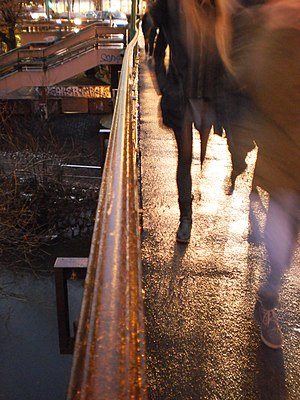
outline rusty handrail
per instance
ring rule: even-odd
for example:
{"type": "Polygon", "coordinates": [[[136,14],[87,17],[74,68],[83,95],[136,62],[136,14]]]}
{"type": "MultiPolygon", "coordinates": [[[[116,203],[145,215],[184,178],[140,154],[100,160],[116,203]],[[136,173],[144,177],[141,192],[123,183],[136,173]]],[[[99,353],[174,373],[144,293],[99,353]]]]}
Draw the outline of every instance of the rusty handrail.
{"type": "Polygon", "coordinates": [[[147,399],[145,369],[145,348],[141,275],[140,235],[139,231],[136,116],[134,93],[137,88],[137,69],[134,60],[134,53],[137,48],[138,31],[127,48],[124,56],[106,160],[96,216],[80,318],[77,332],[71,377],[67,396],[68,400],[102,400],[147,399]]]}

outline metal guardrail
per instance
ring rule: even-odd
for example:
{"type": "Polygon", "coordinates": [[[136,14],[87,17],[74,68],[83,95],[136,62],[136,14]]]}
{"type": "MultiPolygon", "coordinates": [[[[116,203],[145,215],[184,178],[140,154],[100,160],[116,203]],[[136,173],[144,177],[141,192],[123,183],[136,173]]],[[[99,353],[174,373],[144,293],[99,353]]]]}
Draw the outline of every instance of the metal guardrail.
{"type": "MultiPolygon", "coordinates": [[[[60,20],[60,23],[57,23],[57,19],[49,21],[30,21],[24,22],[24,20],[19,28],[19,32],[26,32],[30,33],[39,32],[45,32],[49,31],[54,32],[54,31],[59,32],[70,32],[74,31],[74,29],[78,27],[74,22],[66,20],[60,20]]],[[[81,23],[79,27],[85,27],[91,25],[91,20],[86,20],[81,18],[81,23]]],[[[97,23],[103,26],[110,26],[108,22],[93,20],[93,23],[97,23]]]]}
{"type": "Polygon", "coordinates": [[[137,158],[137,137],[135,92],[137,92],[137,68],[135,61],[138,35],[138,31],[127,48],[124,56],[114,114],[96,215],[83,299],[76,339],[73,363],[67,398],[69,400],[102,400],[147,399],[145,368],[145,347],[141,274],[141,261],[140,248],[137,158]]]}

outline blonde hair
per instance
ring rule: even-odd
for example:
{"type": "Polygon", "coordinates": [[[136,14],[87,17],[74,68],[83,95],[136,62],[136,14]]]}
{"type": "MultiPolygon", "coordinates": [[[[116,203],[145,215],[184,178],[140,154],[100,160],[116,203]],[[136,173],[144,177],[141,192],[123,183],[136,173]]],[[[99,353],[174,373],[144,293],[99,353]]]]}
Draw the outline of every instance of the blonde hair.
{"type": "Polygon", "coordinates": [[[191,53],[195,51],[195,47],[199,49],[206,45],[206,39],[213,36],[220,56],[226,68],[232,73],[234,73],[230,57],[232,41],[232,16],[239,6],[238,0],[188,0],[190,1],[180,0],[180,12],[183,16],[182,21],[183,26],[182,27],[185,38],[185,42],[190,49],[191,53]]]}
{"type": "Polygon", "coordinates": [[[211,23],[215,15],[214,8],[212,4],[212,0],[179,0],[180,7],[181,21],[183,33],[185,36],[185,41],[187,45],[196,41],[200,42],[203,36],[210,34],[213,34],[211,23]]]}
{"type": "Polygon", "coordinates": [[[221,58],[226,68],[234,75],[234,72],[230,56],[232,44],[233,29],[232,24],[232,17],[236,10],[241,7],[237,1],[238,0],[216,0],[217,12],[216,22],[215,27],[215,34],[217,47],[221,58]]]}

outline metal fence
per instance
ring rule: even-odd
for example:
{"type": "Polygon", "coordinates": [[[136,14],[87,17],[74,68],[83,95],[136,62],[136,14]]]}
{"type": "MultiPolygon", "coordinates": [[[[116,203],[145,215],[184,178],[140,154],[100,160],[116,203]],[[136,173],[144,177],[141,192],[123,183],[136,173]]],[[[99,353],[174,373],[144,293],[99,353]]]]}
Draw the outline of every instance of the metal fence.
{"type": "Polygon", "coordinates": [[[136,59],[138,31],[126,49],[123,61],[103,176],[97,211],[85,285],[82,307],[76,338],[73,363],[67,398],[69,400],[95,400],[147,399],[145,371],[145,352],[143,298],[142,299],[139,212],[138,160],[137,117],[136,109],[137,83],[138,76],[136,59]]]}

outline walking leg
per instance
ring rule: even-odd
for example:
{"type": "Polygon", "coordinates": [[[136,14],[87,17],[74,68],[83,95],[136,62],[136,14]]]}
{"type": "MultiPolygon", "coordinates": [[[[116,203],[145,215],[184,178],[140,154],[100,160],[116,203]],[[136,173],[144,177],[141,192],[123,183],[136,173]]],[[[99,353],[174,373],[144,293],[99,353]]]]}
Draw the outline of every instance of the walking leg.
{"type": "Polygon", "coordinates": [[[270,272],[265,283],[262,284],[258,292],[258,299],[255,308],[255,317],[261,328],[261,337],[263,342],[269,347],[275,349],[280,348],[282,344],[282,335],[279,323],[277,319],[276,308],[279,301],[279,294],[281,286],[281,280],[284,274],[290,266],[297,240],[299,229],[300,198],[299,194],[283,192],[275,195],[270,195],[265,231],[265,243],[270,265],[270,272]]]}
{"type": "Polygon", "coordinates": [[[182,131],[175,131],[175,135],[177,143],[178,153],[177,176],[178,197],[180,213],[180,222],[176,237],[177,242],[188,243],[190,238],[192,223],[192,204],[191,195],[192,183],[191,174],[192,152],[192,124],[189,122],[184,124],[182,131]]]}

